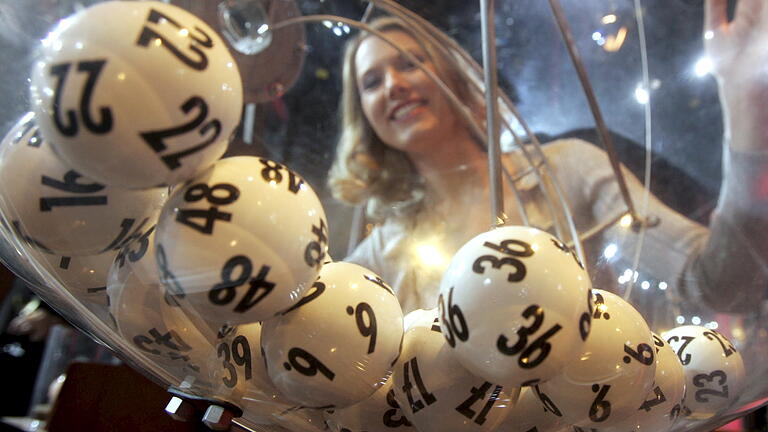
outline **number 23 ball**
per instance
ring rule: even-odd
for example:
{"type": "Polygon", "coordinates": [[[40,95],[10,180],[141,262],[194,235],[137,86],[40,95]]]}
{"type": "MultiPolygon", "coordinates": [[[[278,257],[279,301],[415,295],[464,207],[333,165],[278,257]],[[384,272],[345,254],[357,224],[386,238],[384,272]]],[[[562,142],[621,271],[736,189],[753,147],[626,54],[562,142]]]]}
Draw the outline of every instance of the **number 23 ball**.
{"type": "Polygon", "coordinates": [[[328,239],[324,211],[315,193],[297,174],[280,164],[263,158],[241,156],[221,160],[208,170],[175,191],[162,211],[156,237],[156,256],[163,282],[178,296],[186,297],[190,306],[208,321],[219,325],[225,323],[235,324],[262,321],[292,306],[315,281],[326,255],[328,239]]]}
{"type": "Polygon", "coordinates": [[[583,267],[571,250],[549,234],[534,228],[510,226],[495,229],[473,238],[456,253],[441,283],[438,305],[442,332],[461,364],[476,375],[500,384],[519,386],[545,380],[555,375],[563,366],[577,358],[589,332],[591,321],[590,280],[583,267]]]}
{"type": "Polygon", "coordinates": [[[208,25],[183,9],[160,2],[131,2],[113,1],[94,5],[60,22],[44,41],[32,73],[31,98],[34,112],[38,115],[43,136],[54,145],[59,156],[75,169],[101,183],[130,188],[144,188],[183,181],[209,166],[223,154],[232,131],[239,121],[242,104],[242,84],[237,66],[222,40],[208,25]]]}

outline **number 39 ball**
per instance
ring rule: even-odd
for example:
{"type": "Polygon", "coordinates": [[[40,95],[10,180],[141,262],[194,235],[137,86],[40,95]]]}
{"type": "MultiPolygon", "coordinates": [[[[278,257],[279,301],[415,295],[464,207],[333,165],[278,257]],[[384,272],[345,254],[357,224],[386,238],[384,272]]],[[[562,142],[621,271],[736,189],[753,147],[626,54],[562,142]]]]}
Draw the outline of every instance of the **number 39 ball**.
{"type": "Polygon", "coordinates": [[[163,281],[175,295],[186,297],[193,310],[215,325],[248,323],[265,320],[295,304],[316,279],[325,259],[328,241],[324,211],[314,191],[295,173],[284,166],[266,159],[248,156],[221,159],[199,176],[175,190],[163,210],[158,224],[156,242],[156,257],[163,281]]]}
{"type": "Polygon", "coordinates": [[[180,8],[160,2],[132,2],[112,1],[94,5],[60,22],[43,42],[32,73],[31,97],[33,109],[38,116],[43,136],[54,145],[59,156],[79,172],[102,183],[131,188],[144,188],[183,181],[209,166],[224,153],[230,134],[239,121],[242,104],[242,84],[237,66],[220,37],[200,19],[180,8]]]}
{"type": "Polygon", "coordinates": [[[508,226],[480,234],[465,244],[453,258],[441,282],[439,299],[440,323],[443,334],[461,364],[476,375],[498,384],[520,386],[551,378],[567,364],[577,359],[590,330],[591,319],[590,280],[582,265],[571,250],[546,232],[530,227],[508,226]]]}

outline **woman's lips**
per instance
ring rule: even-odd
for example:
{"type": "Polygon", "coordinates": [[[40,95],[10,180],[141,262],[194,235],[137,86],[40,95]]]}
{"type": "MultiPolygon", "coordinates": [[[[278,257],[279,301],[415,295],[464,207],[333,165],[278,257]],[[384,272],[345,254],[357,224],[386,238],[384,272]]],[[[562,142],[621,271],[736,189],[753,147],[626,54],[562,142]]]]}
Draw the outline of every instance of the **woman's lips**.
{"type": "Polygon", "coordinates": [[[394,121],[398,121],[406,119],[411,117],[419,112],[422,107],[426,105],[426,101],[422,100],[414,100],[399,105],[393,109],[391,114],[390,119],[394,121]]]}

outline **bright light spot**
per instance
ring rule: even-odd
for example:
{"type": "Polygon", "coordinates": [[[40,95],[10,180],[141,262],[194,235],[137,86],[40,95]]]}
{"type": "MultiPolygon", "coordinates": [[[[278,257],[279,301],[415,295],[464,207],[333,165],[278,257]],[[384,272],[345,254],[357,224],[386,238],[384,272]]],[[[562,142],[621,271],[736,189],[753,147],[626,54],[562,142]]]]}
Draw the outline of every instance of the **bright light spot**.
{"type": "Polygon", "coordinates": [[[338,27],[334,27],[333,30],[333,32],[336,36],[341,37],[343,33],[342,34],[342,30],[338,27]]]}
{"type": "Polygon", "coordinates": [[[699,325],[701,322],[701,318],[697,316],[695,316],[691,318],[691,320],[692,324],[697,325],[699,325]]]}
{"type": "Polygon", "coordinates": [[[60,41],[62,40],[55,40],[52,45],[52,49],[55,51],[60,51],[63,47],[63,43],[60,41]]]}
{"type": "Polygon", "coordinates": [[[617,245],[612,243],[607,246],[604,251],[603,254],[605,258],[610,260],[611,259],[615,256],[618,249],[617,245]]]}
{"type": "Polygon", "coordinates": [[[333,27],[333,23],[330,21],[324,20],[326,21],[322,21],[322,23],[326,28],[331,29],[333,27]]]}
{"type": "Polygon", "coordinates": [[[625,228],[629,227],[632,223],[632,217],[630,214],[626,214],[621,218],[619,222],[620,226],[625,228]]]}
{"type": "Polygon", "coordinates": [[[232,240],[229,244],[230,247],[235,247],[237,244],[238,243],[237,240],[232,240]]]}
{"type": "Polygon", "coordinates": [[[631,269],[628,268],[624,270],[623,276],[627,279],[629,279],[632,275],[633,273],[631,269]]]}
{"type": "Polygon", "coordinates": [[[156,38],[154,41],[154,45],[159,47],[160,46],[162,45],[162,40],[160,38],[156,38]]]}
{"type": "Polygon", "coordinates": [[[713,31],[706,31],[704,34],[704,39],[709,40],[713,38],[714,36],[714,35],[713,31]]]}
{"type": "Polygon", "coordinates": [[[595,41],[599,41],[601,38],[602,40],[602,34],[598,31],[596,31],[592,33],[592,39],[595,41]]]}
{"type": "Polygon", "coordinates": [[[274,180],[270,180],[268,184],[274,188],[277,186],[277,182],[274,180]]]}
{"type": "Polygon", "coordinates": [[[75,44],[75,48],[79,50],[82,50],[84,48],[84,44],[81,42],[76,42],[75,44]]]}
{"type": "Polygon", "coordinates": [[[677,316],[676,319],[677,324],[684,324],[685,322],[685,318],[682,316],[677,316]]]}
{"type": "Polygon", "coordinates": [[[629,280],[623,275],[622,275],[618,277],[618,282],[619,284],[623,284],[627,282],[629,280]]]}
{"type": "Polygon", "coordinates": [[[704,77],[712,72],[713,66],[711,59],[708,57],[701,57],[696,63],[694,67],[694,72],[697,77],[704,77]]]}
{"type": "Polygon", "coordinates": [[[248,182],[252,182],[254,181],[254,177],[252,176],[248,176],[247,179],[248,182]]]}
{"type": "Polygon", "coordinates": [[[668,284],[664,281],[663,281],[658,284],[658,288],[661,290],[666,290],[668,288],[668,284]]]}
{"type": "Polygon", "coordinates": [[[349,26],[347,25],[343,25],[343,31],[347,34],[349,34],[351,30],[349,26]]]}
{"type": "Polygon", "coordinates": [[[540,248],[540,247],[537,243],[533,243],[531,246],[531,248],[534,252],[538,252],[540,248]]]}
{"type": "Polygon", "coordinates": [[[602,23],[605,24],[611,24],[616,22],[617,20],[617,16],[614,14],[608,14],[604,16],[603,16],[601,20],[602,23]]]}
{"type": "Polygon", "coordinates": [[[643,104],[647,104],[649,101],[649,95],[648,91],[641,86],[637,86],[634,92],[634,95],[638,103],[643,104]]]}
{"type": "Polygon", "coordinates": [[[639,275],[637,271],[636,270],[633,274],[633,281],[636,282],[637,282],[638,277],[639,275]]]}
{"type": "Polygon", "coordinates": [[[650,288],[650,282],[646,281],[643,281],[641,284],[641,288],[644,290],[646,290],[650,288]]]}
{"type": "Polygon", "coordinates": [[[445,257],[439,249],[435,246],[427,243],[423,243],[416,246],[416,253],[422,265],[429,267],[439,267],[444,265],[445,261],[445,257]]]}
{"type": "Polygon", "coordinates": [[[122,72],[117,75],[117,80],[122,81],[123,81],[127,78],[126,77],[125,73],[122,73],[122,72]]]}
{"type": "Polygon", "coordinates": [[[265,33],[269,30],[269,26],[267,24],[263,24],[257,29],[257,33],[260,35],[265,33]]]}
{"type": "Polygon", "coordinates": [[[712,321],[711,323],[710,321],[710,328],[712,329],[716,329],[720,326],[719,325],[716,321],[712,321]]]}
{"type": "Polygon", "coordinates": [[[189,30],[185,28],[179,30],[179,35],[183,37],[187,37],[189,34],[189,30]]]}

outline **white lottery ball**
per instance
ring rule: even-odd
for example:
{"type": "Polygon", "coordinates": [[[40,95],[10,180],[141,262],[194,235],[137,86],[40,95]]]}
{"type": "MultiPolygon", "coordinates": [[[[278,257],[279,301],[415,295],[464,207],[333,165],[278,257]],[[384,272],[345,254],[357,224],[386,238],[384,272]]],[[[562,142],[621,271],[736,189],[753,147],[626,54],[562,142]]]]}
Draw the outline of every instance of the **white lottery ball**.
{"type": "Polygon", "coordinates": [[[279,316],[263,322],[262,345],[266,356],[270,378],[280,392],[289,398],[309,407],[346,407],[366,399],[386,380],[400,351],[403,333],[403,318],[399,303],[393,292],[376,274],[356,264],[338,262],[325,264],[314,286],[299,303],[279,316]]]}
{"type": "Polygon", "coordinates": [[[211,386],[215,384],[212,370],[216,365],[214,339],[205,336],[192,321],[188,319],[181,309],[179,299],[167,293],[161,282],[154,260],[151,234],[133,242],[121,251],[121,258],[116,259],[110,271],[107,288],[111,312],[119,334],[149,358],[158,364],[180,381],[189,381],[190,376],[200,385],[211,386]]]}
{"type": "Polygon", "coordinates": [[[593,290],[595,305],[591,333],[578,358],[566,365],[560,374],[539,385],[542,392],[548,396],[567,422],[583,427],[600,429],[607,427],[635,413],[652,387],[656,366],[656,355],[651,331],[642,316],[628,303],[616,295],[602,290],[593,290]]]}
{"type": "Polygon", "coordinates": [[[233,328],[217,341],[216,351],[219,362],[225,371],[223,382],[227,388],[234,388],[240,385],[244,387],[244,398],[270,401],[277,398],[277,392],[271,382],[267,372],[266,365],[261,349],[261,323],[252,323],[237,326],[233,328]]]}
{"type": "Polygon", "coordinates": [[[468,241],[454,256],[441,282],[438,305],[440,309],[441,325],[445,337],[461,364],[475,374],[489,381],[518,386],[551,378],[563,367],[577,359],[589,332],[591,316],[590,279],[573,252],[549,234],[535,228],[510,226],[483,233],[468,241]]]}
{"type": "Polygon", "coordinates": [[[2,197],[3,207],[15,234],[23,241],[45,252],[69,256],[98,254],[120,248],[130,236],[154,223],[151,219],[167,197],[165,189],[131,190],[102,185],[84,177],[60,161],[53,152],[48,142],[43,140],[37,132],[34,116],[30,113],[17,123],[2,142],[2,157],[0,161],[0,193],[2,197]]]}
{"type": "Polygon", "coordinates": [[[653,385],[651,390],[638,410],[633,414],[612,427],[600,430],[607,432],[665,432],[672,427],[682,412],[682,406],[686,388],[683,368],[675,352],[660,336],[653,334],[654,346],[656,353],[656,368],[653,385]]]}
{"type": "Polygon", "coordinates": [[[662,334],[662,338],[675,350],[684,370],[687,388],[684,403],[683,414],[694,420],[710,418],[727,407],[738,397],[744,384],[745,372],[742,357],[727,338],[719,332],[701,326],[687,325],[672,329],[662,334]]]}
{"type": "Polygon", "coordinates": [[[312,189],[296,174],[280,164],[258,157],[241,156],[219,160],[214,166],[183,186],[175,189],[161,214],[156,241],[158,262],[168,284],[179,287],[197,313],[212,322],[237,324],[261,321],[289,308],[296,303],[317,278],[326,254],[328,241],[325,214],[320,202],[312,189]]]}
{"type": "Polygon", "coordinates": [[[510,432],[529,432],[532,430],[539,432],[549,432],[556,431],[563,427],[562,415],[552,411],[542,404],[541,400],[537,395],[538,387],[522,387],[520,394],[519,399],[506,418],[498,428],[499,431],[510,432]]]}
{"type": "Polygon", "coordinates": [[[514,405],[519,393],[519,387],[506,388],[471,374],[455,358],[441,332],[436,308],[426,314],[422,311],[413,311],[420,315],[406,330],[402,351],[391,378],[396,398],[402,411],[416,429],[422,432],[443,431],[494,431],[514,405]]]}
{"type": "Polygon", "coordinates": [[[145,188],[184,181],[209,166],[225,152],[228,139],[239,121],[242,107],[242,84],[237,66],[220,37],[203,21],[183,9],[161,2],[132,2],[112,1],[94,5],[60,22],[43,42],[32,72],[31,97],[33,109],[38,116],[43,137],[52,142],[60,156],[75,169],[98,182],[132,188],[145,188]]]}
{"type": "Polygon", "coordinates": [[[336,432],[346,431],[351,432],[390,432],[394,430],[398,432],[415,432],[416,430],[402,412],[396,399],[392,386],[393,380],[389,379],[370,397],[352,406],[328,411],[325,416],[331,431],[336,432]]]}

